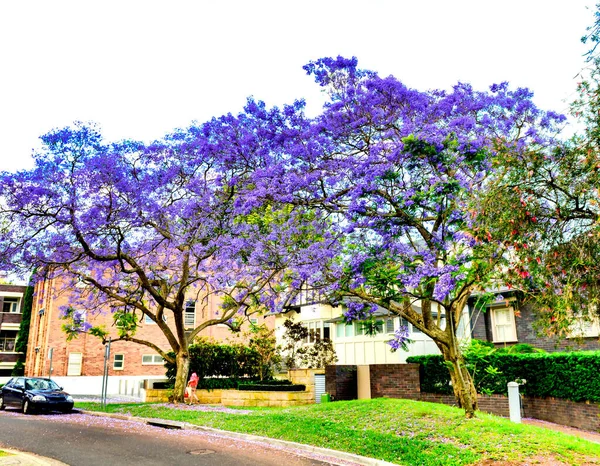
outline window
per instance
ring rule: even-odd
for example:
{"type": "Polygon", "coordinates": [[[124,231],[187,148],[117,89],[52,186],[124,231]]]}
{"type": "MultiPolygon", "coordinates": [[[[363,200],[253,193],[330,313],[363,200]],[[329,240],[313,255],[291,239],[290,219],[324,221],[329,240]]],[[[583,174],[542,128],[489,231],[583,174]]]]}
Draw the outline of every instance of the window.
{"type": "MultiPolygon", "coordinates": [[[[155,323],[148,315],[144,315],[144,323],[147,324],[155,324],[155,323]]],[[[166,324],[167,320],[167,317],[164,313],[163,315],[163,320],[166,324]]]]}
{"type": "Polygon", "coordinates": [[[354,328],[356,326],[351,323],[347,324],[343,322],[336,324],[336,337],[340,338],[345,337],[351,337],[355,335],[354,328]]]}
{"type": "Polygon", "coordinates": [[[142,355],[142,364],[145,365],[157,365],[164,364],[164,359],[159,355],[155,354],[151,354],[149,355],[142,355]]]}
{"type": "Polygon", "coordinates": [[[580,311],[572,313],[572,320],[567,338],[577,338],[596,337],[600,335],[600,326],[596,309],[590,309],[589,314],[587,315],[580,311]]]}
{"type": "Polygon", "coordinates": [[[516,342],[517,338],[515,320],[513,307],[489,307],[492,327],[493,341],[496,342],[516,342]]]}
{"type": "Polygon", "coordinates": [[[364,324],[361,322],[354,322],[354,335],[359,336],[364,334],[364,324]]]}
{"type": "Polygon", "coordinates": [[[308,343],[314,343],[322,338],[322,331],[321,327],[322,323],[321,321],[314,321],[312,322],[308,322],[304,324],[308,331],[308,336],[305,342],[308,343]]]}
{"type": "Polygon", "coordinates": [[[195,302],[193,301],[189,301],[186,305],[184,315],[184,327],[187,328],[194,328],[195,326],[195,302]]]}
{"type": "Polygon", "coordinates": [[[123,370],[124,368],[124,354],[115,354],[114,356],[113,365],[113,369],[116,370],[123,370]]]}
{"type": "Polygon", "coordinates": [[[392,318],[388,318],[385,322],[385,329],[386,333],[391,334],[389,333],[394,333],[394,319],[392,318]]]}
{"type": "Polygon", "coordinates": [[[0,331],[0,352],[14,352],[15,349],[17,332],[15,331],[0,331]]]}
{"type": "Polygon", "coordinates": [[[80,376],[82,372],[82,353],[70,353],[68,359],[67,376],[80,376]]]}
{"type": "Polygon", "coordinates": [[[346,337],[350,337],[354,336],[354,331],[353,333],[354,326],[351,324],[347,324],[349,325],[345,325],[345,335],[346,337]]]}
{"type": "Polygon", "coordinates": [[[331,324],[329,323],[323,323],[323,339],[326,340],[330,340],[331,338],[331,324]]]}
{"type": "Polygon", "coordinates": [[[19,302],[19,298],[13,297],[4,297],[3,302],[2,312],[9,313],[19,313],[20,311],[19,302]]]}

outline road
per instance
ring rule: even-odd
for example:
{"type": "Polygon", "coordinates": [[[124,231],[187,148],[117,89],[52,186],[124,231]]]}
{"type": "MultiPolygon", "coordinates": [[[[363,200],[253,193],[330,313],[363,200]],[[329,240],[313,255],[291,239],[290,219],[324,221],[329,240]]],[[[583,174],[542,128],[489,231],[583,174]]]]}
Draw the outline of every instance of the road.
{"type": "Polygon", "coordinates": [[[240,466],[247,465],[274,466],[311,466],[333,464],[322,458],[308,458],[297,456],[291,451],[272,448],[262,443],[241,441],[197,431],[168,429],[153,427],[141,422],[120,420],[77,413],[69,414],[43,414],[26,416],[15,410],[0,411],[0,447],[16,449],[52,458],[72,466],[97,466],[142,465],[147,466],[182,465],[240,466]]]}

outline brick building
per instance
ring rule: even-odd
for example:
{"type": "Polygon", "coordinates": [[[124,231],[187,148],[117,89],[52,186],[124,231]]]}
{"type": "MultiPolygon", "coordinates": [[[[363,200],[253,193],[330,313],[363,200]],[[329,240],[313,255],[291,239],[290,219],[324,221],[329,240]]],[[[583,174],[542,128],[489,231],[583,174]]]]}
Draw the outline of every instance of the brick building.
{"type": "Polygon", "coordinates": [[[0,284],[0,378],[10,377],[13,369],[20,355],[16,350],[16,344],[20,325],[22,320],[23,300],[27,287],[25,286],[6,285],[0,284]]]}
{"type": "MultiPolygon", "coordinates": [[[[85,333],[69,341],[62,327],[66,321],[60,318],[61,309],[69,305],[69,295],[63,291],[58,293],[59,285],[54,279],[40,280],[35,286],[25,370],[27,376],[55,376],[72,393],[82,394],[99,392],[97,379],[103,376],[105,347],[99,338],[85,333]],[[86,382],[74,378],[91,379],[86,382]]],[[[108,375],[119,383],[113,387],[111,393],[131,393],[133,387],[136,394],[142,381],[149,379],[158,380],[166,378],[163,358],[151,348],[137,343],[125,341],[116,341],[111,343],[110,360],[108,366],[108,375]]],[[[185,311],[184,322],[190,331],[201,322],[218,316],[220,302],[213,297],[202,303],[189,301],[185,311]]],[[[148,317],[139,322],[135,337],[139,339],[151,341],[162,349],[168,351],[170,347],[165,336],[157,325],[148,317]]],[[[206,328],[198,335],[221,341],[235,338],[227,325],[215,325],[206,328]]],[[[111,331],[113,320],[111,312],[85,312],[85,320],[93,326],[103,324],[116,337],[116,331],[111,331]]],[[[166,314],[166,324],[174,327],[166,314]]],[[[273,325],[273,319],[266,319],[267,325],[273,325]]]]}
{"type": "Polygon", "coordinates": [[[475,309],[476,296],[469,299],[469,314],[471,318],[472,337],[476,339],[491,342],[497,347],[510,346],[519,343],[526,343],[549,352],[576,350],[600,350],[600,326],[598,321],[588,321],[574,319],[570,335],[565,338],[559,338],[542,335],[537,331],[535,325],[536,317],[534,309],[529,305],[524,305],[519,301],[518,291],[510,290],[500,290],[503,299],[486,306],[485,310],[475,309]]]}

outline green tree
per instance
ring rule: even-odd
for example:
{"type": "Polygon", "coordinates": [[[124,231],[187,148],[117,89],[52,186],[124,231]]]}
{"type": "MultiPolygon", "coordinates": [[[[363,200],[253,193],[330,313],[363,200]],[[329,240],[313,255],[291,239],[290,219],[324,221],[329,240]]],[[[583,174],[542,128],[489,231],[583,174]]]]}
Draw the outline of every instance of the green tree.
{"type": "Polygon", "coordinates": [[[270,329],[265,325],[257,325],[251,324],[251,328],[246,334],[249,340],[248,347],[258,355],[258,374],[261,381],[272,378],[274,372],[279,366],[282,359],[277,349],[276,340],[274,330],[270,329]]]}
{"type": "Polygon", "coordinates": [[[308,337],[308,329],[300,323],[295,322],[290,319],[286,319],[283,324],[285,330],[283,336],[283,343],[281,350],[284,358],[285,364],[288,369],[294,369],[298,367],[299,363],[299,357],[304,351],[304,343],[308,337]]]}

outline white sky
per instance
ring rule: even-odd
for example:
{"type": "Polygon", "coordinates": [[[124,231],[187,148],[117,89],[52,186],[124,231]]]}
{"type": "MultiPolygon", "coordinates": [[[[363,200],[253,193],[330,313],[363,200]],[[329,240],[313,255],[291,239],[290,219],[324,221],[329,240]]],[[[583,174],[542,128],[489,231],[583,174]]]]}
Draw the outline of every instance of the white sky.
{"type": "Polygon", "coordinates": [[[38,137],[53,128],[65,126],[77,120],[98,122],[108,140],[130,138],[151,141],[194,120],[201,122],[228,112],[238,113],[250,94],[272,106],[306,97],[311,114],[319,109],[323,98],[317,85],[301,69],[306,62],[325,56],[358,56],[360,67],[372,69],[383,75],[393,74],[408,85],[419,89],[448,88],[459,80],[472,83],[479,90],[499,81],[533,89],[538,106],[564,112],[575,94],[576,74],[583,68],[585,47],[579,40],[593,20],[593,0],[419,0],[187,1],[80,0],[74,1],[5,1],[0,1],[0,171],[32,167],[31,150],[38,145],[38,137]]]}

